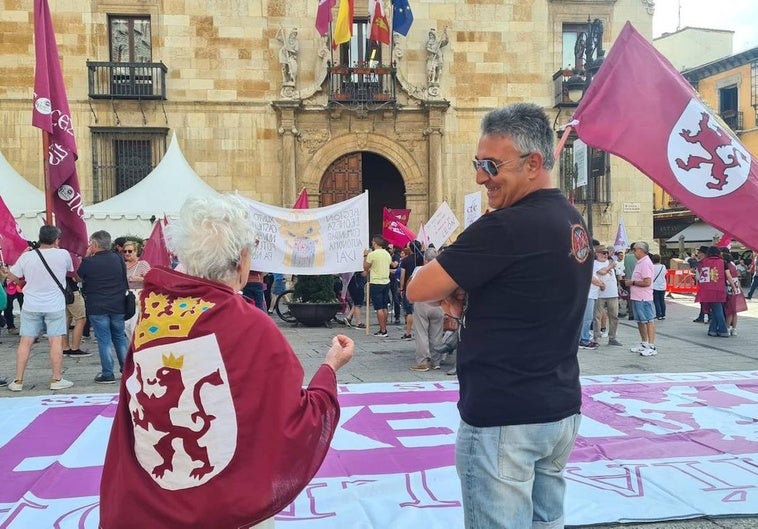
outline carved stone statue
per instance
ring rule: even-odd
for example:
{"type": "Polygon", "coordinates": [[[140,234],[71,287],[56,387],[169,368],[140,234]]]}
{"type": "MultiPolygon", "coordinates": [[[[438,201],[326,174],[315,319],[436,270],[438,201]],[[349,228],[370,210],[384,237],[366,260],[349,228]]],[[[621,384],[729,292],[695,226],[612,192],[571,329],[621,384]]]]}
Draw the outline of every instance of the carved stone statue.
{"type": "Polygon", "coordinates": [[[429,32],[425,46],[427,51],[427,79],[429,86],[439,86],[440,76],[444,60],[443,57],[443,49],[448,43],[447,27],[444,31],[441,39],[437,38],[436,30],[433,27],[429,32]]]}
{"type": "Polygon", "coordinates": [[[297,28],[293,28],[287,35],[286,29],[280,28],[275,38],[280,42],[282,46],[279,53],[279,61],[281,66],[283,81],[283,86],[288,87],[294,87],[296,83],[298,68],[298,58],[299,46],[297,38],[298,34],[297,28]]]}

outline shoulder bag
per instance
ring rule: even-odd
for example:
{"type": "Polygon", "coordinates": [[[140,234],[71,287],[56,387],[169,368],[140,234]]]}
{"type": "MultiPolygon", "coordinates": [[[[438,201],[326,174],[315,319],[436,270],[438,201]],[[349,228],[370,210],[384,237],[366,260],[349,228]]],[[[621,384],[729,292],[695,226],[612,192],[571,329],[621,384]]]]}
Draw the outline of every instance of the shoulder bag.
{"type": "Polygon", "coordinates": [[[65,289],[60,283],[55,275],[52,271],[44,258],[39,250],[40,249],[35,248],[34,252],[35,251],[40,258],[43,264],[53,279],[56,284],[64,295],[66,305],[74,304],[74,293],[70,286],[69,286],[67,282],[65,289]]]}

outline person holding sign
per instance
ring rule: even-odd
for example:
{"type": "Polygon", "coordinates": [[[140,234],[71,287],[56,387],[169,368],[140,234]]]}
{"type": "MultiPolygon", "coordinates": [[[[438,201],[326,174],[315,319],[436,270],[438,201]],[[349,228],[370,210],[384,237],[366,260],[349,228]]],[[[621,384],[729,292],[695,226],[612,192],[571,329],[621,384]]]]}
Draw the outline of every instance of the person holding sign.
{"type": "Polygon", "coordinates": [[[490,211],[464,230],[453,244],[418,272],[407,288],[410,301],[442,301],[443,310],[461,324],[456,367],[460,385],[459,409],[461,420],[456,443],[456,467],[462,486],[465,527],[524,529],[536,526],[563,527],[565,482],[563,472],[579,428],[581,399],[577,345],[593,267],[593,253],[588,232],[580,214],[552,184],[554,130],[544,111],[534,104],[519,103],[489,112],[483,119],[480,138],[473,164],[477,183],[485,187],[490,211]]]}

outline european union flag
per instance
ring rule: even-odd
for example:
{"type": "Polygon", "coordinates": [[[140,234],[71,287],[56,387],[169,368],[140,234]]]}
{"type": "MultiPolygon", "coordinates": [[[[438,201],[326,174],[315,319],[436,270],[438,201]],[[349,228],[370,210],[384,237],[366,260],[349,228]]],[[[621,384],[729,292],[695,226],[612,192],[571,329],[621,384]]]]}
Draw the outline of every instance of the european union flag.
{"type": "Polygon", "coordinates": [[[393,31],[405,36],[406,36],[414,20],[412,11],[408,0],[395,0],[393,7],[393,31]]]}

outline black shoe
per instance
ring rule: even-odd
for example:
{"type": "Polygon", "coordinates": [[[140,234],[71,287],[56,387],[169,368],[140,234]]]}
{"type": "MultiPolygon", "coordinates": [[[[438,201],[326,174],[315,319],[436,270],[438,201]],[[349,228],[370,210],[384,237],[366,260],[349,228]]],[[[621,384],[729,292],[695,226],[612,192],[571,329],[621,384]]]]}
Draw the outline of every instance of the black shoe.
{"type": "Polygon", "coordinates": [[[111,384],[116,382],[115,375],[105,376],[102,373],[97,375],[94,379],[95,383],[111,384]]]}
{"type": "Polygon", "coordinates": [[[705,323],[705,320],[702,318],[697,318],[691,321],[699,323],[705,323]]]}
{"type": "Polygon", "coordinates": [[[92,353],[84,351],[80,349],[72,350],[68,349],[70,350],[66,350],[62,353],[66,356],[73,357],[87,357],[92,356],[92,353]]]}
{"type": "Polygon", "coordinates": [[[3,378],[1,379],[0,380],[0,387],[4,387],[7,386],[7,379],[3,378]]]}

